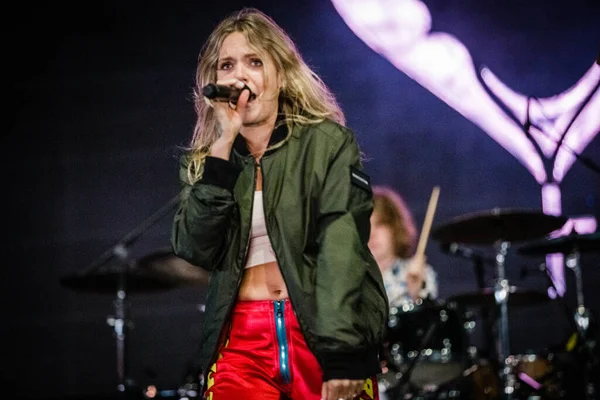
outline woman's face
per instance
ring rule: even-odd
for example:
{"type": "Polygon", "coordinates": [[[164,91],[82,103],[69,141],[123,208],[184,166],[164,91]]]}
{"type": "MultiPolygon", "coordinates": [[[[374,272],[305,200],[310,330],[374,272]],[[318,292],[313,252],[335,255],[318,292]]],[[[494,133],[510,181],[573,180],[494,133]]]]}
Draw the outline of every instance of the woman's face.
{"type": "Polygon", "coordinates": [[[390,226],[381,222],[380,216],[375,211],[371,216],[370,220],[371,226],[370,236],[368,244],[369,248],[381,268],[382,265],[387,265],[387,263],[382,263],[382,261],[395,258],[394,239],[392,230],[390,226]]]}
{"type": "Polygon", "coordinates": [[[249,101],[246,106],[247,110],[243,122],[243,126],[259,126],[276,120],[278,108],[279,77],[272,59],[268,54],[259,55],[255,50],[251,48],[245,36],[240,32],[233,32],[226,37],[219,52],[217,67],[217,80],[236,79],[245,83],[257,97],[253,100],[249,101]]]}

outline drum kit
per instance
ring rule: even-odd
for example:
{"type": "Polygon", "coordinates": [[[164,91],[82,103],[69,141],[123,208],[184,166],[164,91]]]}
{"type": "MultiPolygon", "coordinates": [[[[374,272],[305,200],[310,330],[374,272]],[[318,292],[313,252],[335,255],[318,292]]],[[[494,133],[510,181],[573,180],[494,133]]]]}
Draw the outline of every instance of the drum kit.
{"type": "MultiPolygon", "coordinates": [[[[381,358],[382,370],[379,380],[381,397],[389,400],[412,399],[587,399],[597,399],[600,368],[597,355],[595,317],[584,302],[580,256],[584,252],[600,252],[600,233],[586,234],[573,233],[565,236],[551,237],[551,233],[561,228],[568,221],[565,217],[548,215],[537,211],[518,209],[493,209],[488,211],[466,214],[451,220],[433,230],[430,237],[440,242],[447,253],[467,256],[478,261],[476,271],[479,290],[456,294],[442,301],[428,299],[405,302],[391,308],[383,354],[381,358]],[[517,307],[541,305],[552,301],[561,302],[572,333],[565,343],[531,354],[517,354],[512,351],[509,338],[509,324],[512,320],[510,313],[517,307]],[[507,276],[507,257],[514,247],[522,257],[539,257],[561,252],[566,257],[565,265],[574,272],[577,303],[573,311],[562,296],[550,297],[547,290],[542,291],[520,288],[511,284],[507,276]],[[487,350],[482,352],[473,342],[472,337],[476,317],[481,317],[487,350]],[[493,285],[486,288],[482,272],[483,261],[493,265],[494,274],[493,285]],[[489,246],[494,257],[473,256],[477,251],[467,246],[489,246]]],[[[555,289],[549,269],[542,263],[539,268],[548,276],[548,289],[555,289]]]]}
{"type": "MultiPolygon", "coordinates": [[[[503,399],[593,399],[598,393],[592,376],[600,375],[594,345],[594,316],[584,302],[580,253],[600,251],[600,233],[547,238],[548,234],[562,227],[568,219],[527,210],[494,209],[490,211],[463,215],[433,230],[430,236],[451,253],[474,251],[464,246],[492,246],[494,255],[484,260],[494,265],[495,278],[493,287],[485,287],[479,263],[476,270],[479,290],[457,294],[443,301],[422,300],[391,307],[385,344],[381,356],[380,392],[382,399],[471,399],[480,400],[503,399]],[[576,278],[577,304],[574,313],[564,306],[574,330],[562,353],[513,354],[509,340],[509,312],[512,308],[546,303],[552,300],[546,292],[523,289],[510,284],[506,274],[506,258],[513,245],[526,242],[516,249],[524,256],[541,256],[554,253],[563,253],[576,278]],[[485,332],[491,350],[488,357],[481,357],[479,349],[470,343],[475,320],[472,308],[488,322],[485,332]],[[576,376],[579,392],[575,393],[564,382],[570,374],[576,376]]],[[[127,359],[128,317],[128,299],[131,294],[164,291],[187,287],[202,287],[208,284],[209,273],[177,257],[168,249],[160,250],[136,260],[129,258],[129,247],[140,235],[170,210],[176,202],[176,198],[78,273],[63,277],[60,284],[77,292],[100,293],[114,295],[114,315],[107,318],[116,340],[117,357],[116,370],[118,394],[123,398],[199,399],[202,382],[199,371],[190,371],[178,388],[161,389],[151,385],[139,388],[130,376],[127,359]]]]}

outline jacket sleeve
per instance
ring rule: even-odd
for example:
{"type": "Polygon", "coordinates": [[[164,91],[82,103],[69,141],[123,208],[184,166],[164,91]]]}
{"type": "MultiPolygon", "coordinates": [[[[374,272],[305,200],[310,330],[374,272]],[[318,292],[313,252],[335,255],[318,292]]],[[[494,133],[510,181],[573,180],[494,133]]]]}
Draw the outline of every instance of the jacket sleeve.
{"type": "Polygon", "coordinates": [[[370,229],[370,218],[373,207],[372,193],[368,176],[362,170],[358,146],[352,133],[349,131],[333,154],[322,188],[318,209],[318,236],[319,252],[317,262],[316,290],[317,322],[317,351],[324,374],[324,381],[331,379],[359,379],[371,377],[375,368],[379,369],[377,353],[382,337],[387,315],[387,301],[380,271],[368,248],[370,229]]]}
{"type": "Polygon", "coordinates": [[[241,170],[229,161],[213,157],[206,157],[202,177],[199,181],[191,184],[187,176],[188,157],[185,155],[181,158],[179,175],[181,187],[180,203],[175,215],[172,228],[171,243],[173,250],[176,255],[193,264],[212,271],[218,263],[224,252],[225,241],[233,215],[235,203],[233,195],[233,189],[241,170]]]}

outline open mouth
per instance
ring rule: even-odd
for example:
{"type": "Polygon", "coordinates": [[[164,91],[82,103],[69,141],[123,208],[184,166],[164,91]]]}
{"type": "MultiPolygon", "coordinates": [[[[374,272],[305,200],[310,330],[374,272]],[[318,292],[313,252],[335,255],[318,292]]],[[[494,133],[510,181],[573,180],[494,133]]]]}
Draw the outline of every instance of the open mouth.
{"type": "Polygon", "coordinates": [[[253,92],[249,86],[245,84],[243,88],[242,87],[242,91],[247,89],[250,93],[250,95],[248,99],[248,102],[251,102],[256,99],[257,95],[253,92]]]}

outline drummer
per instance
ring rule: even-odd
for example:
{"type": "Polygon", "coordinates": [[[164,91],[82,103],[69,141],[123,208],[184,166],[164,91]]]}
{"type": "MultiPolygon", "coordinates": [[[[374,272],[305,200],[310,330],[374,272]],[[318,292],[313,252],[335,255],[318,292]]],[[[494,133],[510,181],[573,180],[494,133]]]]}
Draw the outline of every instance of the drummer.
{"type": "Polygon", "coordinates": [[[389,301],[390,307],[397,307],[408,302],[420,303],[424,300],[435,300],[438,295],[438,286],[437,275],[432,267],[427,264],[425,255],[415,255],[417,233],[413,217],[402,197],[389,186],[373,186],[374,209],[370,219],[371,223],[371,232],[368,245],[377,262],[382,273],[385,287],[389,301]]]}

